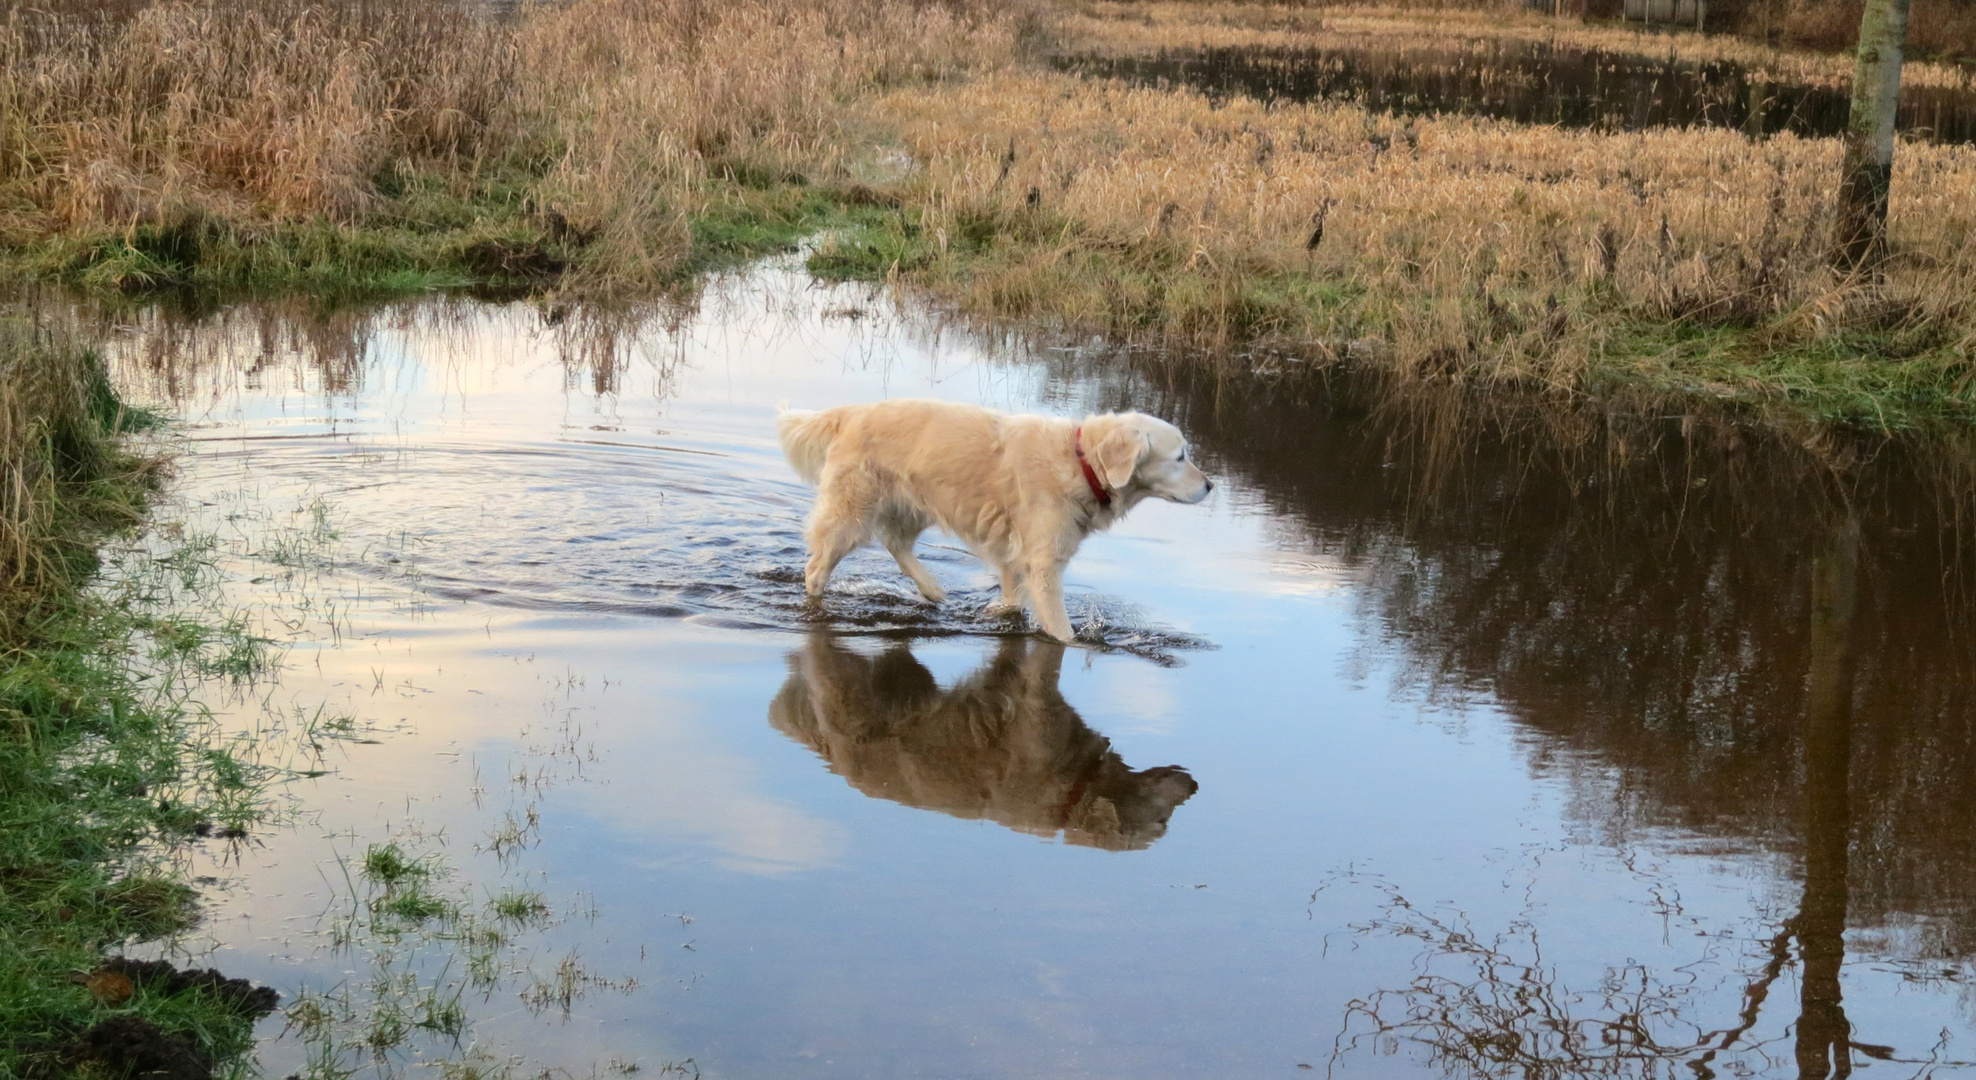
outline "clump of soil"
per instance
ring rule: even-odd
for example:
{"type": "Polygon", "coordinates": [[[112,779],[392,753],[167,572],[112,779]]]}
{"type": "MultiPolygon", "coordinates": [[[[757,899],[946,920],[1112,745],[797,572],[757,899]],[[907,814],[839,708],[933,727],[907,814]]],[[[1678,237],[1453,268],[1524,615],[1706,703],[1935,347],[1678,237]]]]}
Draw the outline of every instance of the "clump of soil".
{"type": "Polygon", "coordinates": [[[232,1006],[247,1017],[258,1018],[272,1012],[279,1000],[279,994],[271,988],[255,985],[243,979],[229,978],[215,969],[179,970],[167,961],[142,961],[119,957],[108,960],[98,968],[98,973],[121,974],[149,995],[171,996],[193,990],[200,990],[232,1006]]]}
{"type": "MultiPolygon", "coordinates": [[[[166,1031],[142,1016],[123,1014],[106,1018],[78,1034],[61,1055],[72,1062],[92,1061],[133,1080],[212,1080],[215,1062],[193,1039],[166,1031]]],[[[89,976],[77,978],[103,1003],[122,1002],[136,990],[155,998],[197,991],[225,1004],[245,1018],[256,1019],[272,1011],[280,998],[275,990],[228,977],[213,969],[181,971],[169,962],[111,958],[89,976]],[[113,989],[107,996],[99,987],[113,989]]]]}
{"type": "Polygon", "coordinates": [[[99,1022],[78,1036],[72,1048],[72,1056],[96,1061],[123,1075],[144,1080],[212,1080],[214,1062],[188,1038],[167,1033],[150,1021],[133,1015],[119,1015],[99,1022]]]}

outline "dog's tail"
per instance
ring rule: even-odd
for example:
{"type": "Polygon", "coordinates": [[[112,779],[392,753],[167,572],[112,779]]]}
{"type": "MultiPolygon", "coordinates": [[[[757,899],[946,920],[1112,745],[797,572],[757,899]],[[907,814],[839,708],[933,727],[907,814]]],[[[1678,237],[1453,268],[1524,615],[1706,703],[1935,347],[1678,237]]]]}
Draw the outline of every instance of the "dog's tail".
{"type": "Polygon", "coordinates": [[[842,413],[835,409],[819,412],[783,409],[778,411],[777,422],[778,435],[786,457],[795,470],[806,482],[817,484],[832,442],[842,425],[842,413]]]}

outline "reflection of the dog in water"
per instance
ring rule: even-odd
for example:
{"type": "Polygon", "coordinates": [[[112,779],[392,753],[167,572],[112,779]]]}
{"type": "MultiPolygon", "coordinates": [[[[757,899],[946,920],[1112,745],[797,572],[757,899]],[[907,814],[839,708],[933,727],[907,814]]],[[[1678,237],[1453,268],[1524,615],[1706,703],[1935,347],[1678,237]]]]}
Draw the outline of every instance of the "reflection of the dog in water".
{"type": "Polygon", "coordinates": [[[859,655],[828,634],[818,634],[789,658],[791,675],[769,708],[775,728],[815,750],[854,787],[869,795],[970,819],[990,819],[1019,832],[1062,837],[1069,843],[1115,850],[1143,849],[1164,835],[1173,810],[1199,787],[1185,770],[1173,765],[1133,772],[1111,748],[1109,740],[1088,727],[1058,691],[1063,645],[1025,638],[1005,638],[988,663],[945,690],[901,642],[874,656],[859,655]]]}

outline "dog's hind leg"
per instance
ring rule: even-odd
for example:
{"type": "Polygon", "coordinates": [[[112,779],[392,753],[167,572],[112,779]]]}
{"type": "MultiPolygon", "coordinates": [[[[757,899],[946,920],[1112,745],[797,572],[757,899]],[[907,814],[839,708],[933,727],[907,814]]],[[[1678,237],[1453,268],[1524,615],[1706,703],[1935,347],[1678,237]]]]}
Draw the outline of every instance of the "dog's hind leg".
{"type": "Polygon", "coordinates": [[[805,569],[805,584],[807,595],[814,599],[821,596],[837,565],[851,552],[864,542],[865,536],[862,528],[838,524],[827,528],[810,530],[809,545],[811,553],[805,569]]]}
{"type": "Polygon", "coordinates": [[[825,475],[820,486],[820,496],[805,531],[805,537],[810,553],[805,572],[806,593],[813,599],[821,596],[835,568],[846,556],[870,538],[872,501],[868,485],[859,482],[857,476],[841,474],[825,475]]]}
{"type": "Polygon", "coordinates": [[[945,599],[945,590],[917,559],[913,549],[921,527],[917,523],[900,519],[887,520],[882,528],[883,543],[903,571],[914,583],[923,597],[931,603],[938,604],[945,599]]]}

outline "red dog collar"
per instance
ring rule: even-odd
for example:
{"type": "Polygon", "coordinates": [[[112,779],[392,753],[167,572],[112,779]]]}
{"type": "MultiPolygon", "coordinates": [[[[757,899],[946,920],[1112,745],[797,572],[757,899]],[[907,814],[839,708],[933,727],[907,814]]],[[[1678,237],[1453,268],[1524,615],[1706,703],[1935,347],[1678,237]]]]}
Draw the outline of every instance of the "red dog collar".
{"type": "Polygon", "coordinates": [[[1081,425],[1074,430],[1074,447],[1076,456],[1086,482],[1101,507],[1108,507],[1113,498],[1105,489],[1086,458],[1081,444],[1081,425]]]}

